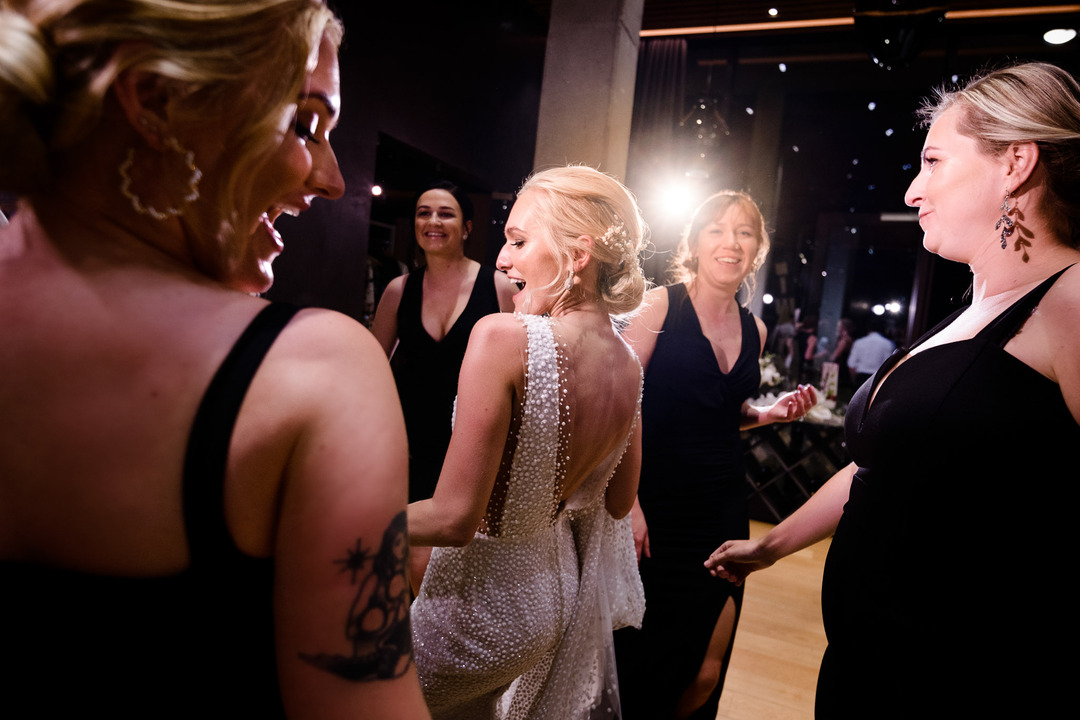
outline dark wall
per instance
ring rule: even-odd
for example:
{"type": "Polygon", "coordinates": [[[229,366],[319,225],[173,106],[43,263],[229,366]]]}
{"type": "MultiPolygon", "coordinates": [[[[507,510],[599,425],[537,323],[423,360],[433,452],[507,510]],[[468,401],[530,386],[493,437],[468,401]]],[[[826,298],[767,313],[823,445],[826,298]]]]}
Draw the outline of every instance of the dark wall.
{"type": "MultiPolygon", "coordinates": [[[[332,139],[347,186],[345,198],[332,202],[319,200],[301,218],[283,218],[279,223],[287,248],[275,264],[276,281],[269,298],[339,310],[360,319],[363,312],[369,231],[372,214],[399,214],[399,210],[376,205],[413,196],[434,170],[455,177],[480,198],[513,192],[530,172],[535,144],[546,27],[524,2],[508,1],[395,3],[339,2],[337,8],[347,30],[341,53],[343,114],[332,139]],[[390,167],[378,165],[380,136],[416,150],[390,167]],[[370,190],[377,181],[384,185],[384,195],[374,201],[370,190]]],[[[486,244],[502,241],[495,233],[487,233],[486,244]]]]}

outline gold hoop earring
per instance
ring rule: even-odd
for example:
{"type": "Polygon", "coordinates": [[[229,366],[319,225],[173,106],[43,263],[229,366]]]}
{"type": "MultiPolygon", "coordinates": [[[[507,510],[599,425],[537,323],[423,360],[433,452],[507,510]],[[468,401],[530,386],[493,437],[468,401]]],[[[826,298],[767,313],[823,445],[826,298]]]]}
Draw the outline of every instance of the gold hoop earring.
{"type": "Polygon", "coordinates": [[[194,163],[194,152],[182,147],[177,139],[169,136],[164,142],[167,148],[178,154],[189,174],[186,184],[186,191],[177,206],[159,210],[143,202],[139,196],[130,188],[132,183],[130,172],[135,160],[135,147],[130,148],[125,159],[118,168],[121,178],[120,191],[130,202],[136,213],[147,215],[159,221],[164,221],[171,217],[179,217],[184,212],[184,206],[198,200],[200,196],[198,185],[203,173],[194,163]]]}

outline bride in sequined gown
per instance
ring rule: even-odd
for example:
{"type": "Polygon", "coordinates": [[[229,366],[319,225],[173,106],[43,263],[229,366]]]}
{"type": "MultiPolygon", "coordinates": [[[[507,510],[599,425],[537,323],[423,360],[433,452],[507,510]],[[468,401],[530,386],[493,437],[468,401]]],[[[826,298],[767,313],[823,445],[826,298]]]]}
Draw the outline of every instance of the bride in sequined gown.
{"type": "Polygon", "coordinates": [[[599,711],[607,717],[620,717],[611,640],[612,627],[640,623],[644,603],[627,515],[633,503],[640,453],[638,418],[642,373],[635,355],[613,329],[611,315],[636,309],[646,285],[636,258],[643,242],[644,225],[631,194],[613,178],[585,167],[545,170],[526,181],[509,218],[498,267],[522,288],[515,296],[515,315],[490,315],[475,325],[462,368],[453,437],[433,498],[409,505],[409,533],[414,544],[437,546],[412,611],[415,656],[425,696],[434,718],[521,718],[575,720],[599,711]]]}

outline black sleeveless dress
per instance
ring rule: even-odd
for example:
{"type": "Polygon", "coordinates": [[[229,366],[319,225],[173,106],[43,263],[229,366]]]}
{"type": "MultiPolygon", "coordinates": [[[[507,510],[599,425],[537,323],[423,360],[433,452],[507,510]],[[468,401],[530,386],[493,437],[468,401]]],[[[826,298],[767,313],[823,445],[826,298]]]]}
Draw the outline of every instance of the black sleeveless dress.
{"type": "MultiPolygon", "coordinates": [[[[1067,527],[1076,508],[1080,430],[1064,402],[1059,386],[1002,349],[1034,310],[1060,272],[1013,305],[971,339],[927,349],[904,362],[882,383],[871,406],[871,391],[907,352],[899,349],[853,397],[846,420],[847,447],[859,468],[826,562],[822,593],[824,622],[829,644],[819,673],[817,718],[1050,717],[1072,697],[1072,673],[1060,653],[1077,641],[1076,613],[1064,585],[1076,556],[1075,534],[1067,527]]],[[[916,346],[951,322],[955,314],[921,339],[916,346]]]]}
{"type": "Polygon", "coordinates": [[[202,400],[190,434],[183,476],[184,521],[191,559],[189,568],[177,576],[143,578],[99,576],[28,563],[0,562],[0,653],[4,658],[4,709],[9,715],[43,717],[173,718],[224,717],[283,718],[275,661],[272,606],[273,560],[246,556],[234,545],[224,515],[224,479],[233,426],[250,382],[271,345],[298,308],[271,303],[251,322],[219,369],[202,400]]]}
{"type": "Polygon", "coordinates": [[[444,338],[437,342],[423,327],[421,313],[424,267],[413,271],[406,279],[397,314],[398,344],[391,360],[391,364],[405,420],[409,447],[409,502],[430,498],[434,492],[451,436],[453,404],[457,393],[457,381],[472,328],[481,317],[501,311],[494,281],[495,268],[481,266],[466,306],[444,338]]]}
{"type": "MultiPolygon", "coordinates": [[[[704,560],[724,541],[749,536],[746,481],[740,428],[742,403],[757,393],[761,379],[758,359],[761,343],[756,323],[749,310],[741,309],[742,345],[739,357],[726,375],[719,369],[714,350],[702,331],[684,284],[668,286],[669,308],[645,375],[642,408],[643,448],[639,500],[648,525],[651,557],[641,559],[640,570],[646,597],[646,610],[640,631],[629,627],[614,634],[623,711],[626,720],[667,718],[698,672],[720,612],[730,596],[740,609],[743,588],[715,580],[703,567],[704,560]]],[[[723,677],[712,697],[693,717],[715,718],[723,677]]]]}

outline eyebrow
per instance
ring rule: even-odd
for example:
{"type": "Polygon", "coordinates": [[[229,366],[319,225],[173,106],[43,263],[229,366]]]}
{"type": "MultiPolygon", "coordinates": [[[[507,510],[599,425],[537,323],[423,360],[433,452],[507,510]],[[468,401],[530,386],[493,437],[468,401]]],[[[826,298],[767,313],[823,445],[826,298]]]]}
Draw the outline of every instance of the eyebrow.
{"type": "Polygon", "coordinates": [[[300,102],[312,99],[318,100],[322,102],[329,112],[331,118],[336,117],[339,111],[338,104],[333,101],[327,94],[320,92],[312,92],[308,93],[301,93],[299,97],[300,102]]]}

